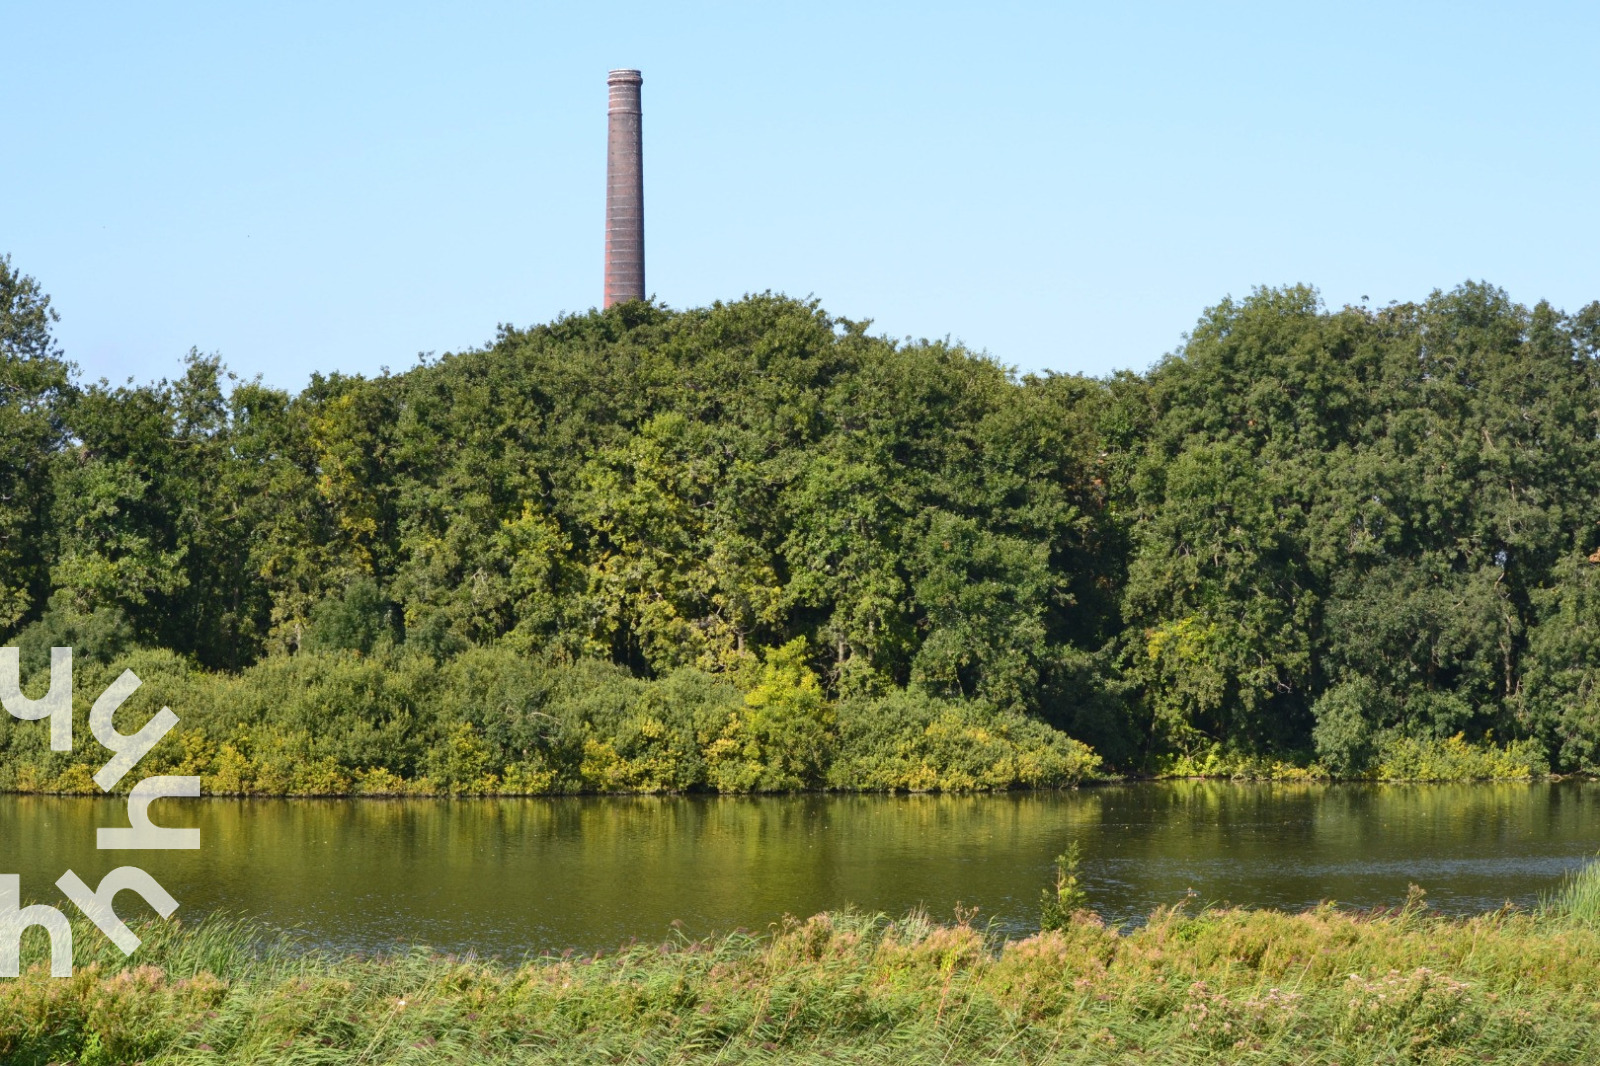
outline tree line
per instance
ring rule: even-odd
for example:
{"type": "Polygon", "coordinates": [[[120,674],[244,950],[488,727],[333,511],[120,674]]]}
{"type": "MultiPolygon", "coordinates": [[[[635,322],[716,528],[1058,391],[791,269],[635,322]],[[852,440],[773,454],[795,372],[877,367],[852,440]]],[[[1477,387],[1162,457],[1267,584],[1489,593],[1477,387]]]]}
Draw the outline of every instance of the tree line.
{"type": "MultiPolygon", "coordinates": [[[[53,311],[37,283],[0,258],[0,636],[39,678],[52,644],[72,644],[90,671],[136,657],[195,708],[191,752],[212,774],[228,751],[242,791],[347,791],[365,780],[540,791],[601,788],[1010,787],[1113,771],[1428,776],[1590,771],[1600,765],[1600,303],[1568,315],[1476,283],[1381,308],[1326,308],[1312,288],[1263,289],[1208,309],[1179,348],[1144,373],[1024,375],[949,341],[893,341],[811,303],[765,294],[682,312],[642,301],[499,333],[489,344],[369,378],[320,373],[298,394],[230,377],[218,357],[192,352],[175,380],[117,385],[83,381],[52,338],[53,311]],[[316,766],[333,784],[297,786],[276,771],[316,766]]],[[[70,767],[12,728],[0,736],[0,788],[63,781],[70,767]]]]}

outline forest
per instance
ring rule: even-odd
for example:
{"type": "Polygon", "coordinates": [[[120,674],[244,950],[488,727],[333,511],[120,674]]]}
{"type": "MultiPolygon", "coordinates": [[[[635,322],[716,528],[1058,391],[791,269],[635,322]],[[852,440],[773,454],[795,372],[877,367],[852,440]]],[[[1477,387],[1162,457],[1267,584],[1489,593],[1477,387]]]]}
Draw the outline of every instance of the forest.
{"type": "MultiPolygon", "coordinates": [[[[768,293],[685,311],[640,301],[498,332],[490,343],[366,379],[329,370],[295,393],[229,375],[220,357],[193,351],[173,381],[86,382],[53,337],[55,314],[40,284],[0,257],[0,644],[19,648],[25,692],[44,692],[52,646],[73,647],[78,712],[125,667],[145,682],[123,713],[132,721],[168,704],[183,723],[150,757],[220,793],[326,794],[985,789],[1061,785],[1111,774],[1429,779],[1594,772],[1600,757],[1600,302],[1570,314],[1471,282],[1412,303],[1328,308],[1311,287],[1264,288],[1206,309],[1179,346],[1140,374],[1025,374],[951,341],[892,340],[807,302],[768,293]]],[[[0,791],[92,791],[93,752],[53,753],[39,725],[0,720],[0,791]]],[[[1073,361],[1068,329],[1052,361],[1073,361]]]]}

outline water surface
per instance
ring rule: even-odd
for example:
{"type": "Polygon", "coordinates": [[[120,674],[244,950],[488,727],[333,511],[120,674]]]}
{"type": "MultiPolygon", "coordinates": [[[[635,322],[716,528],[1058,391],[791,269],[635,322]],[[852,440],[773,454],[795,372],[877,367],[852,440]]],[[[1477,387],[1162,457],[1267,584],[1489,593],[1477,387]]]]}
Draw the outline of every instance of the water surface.
{"type": "MultiPolygon", "coordinates": [[[[180,900],[183,916],[220,910],[253,916],[335,948],[372,948],[402,943],[510,955],[568,947],[590,950],[668,936],[676,919],[689,935],[765,926],[785,914],[805,915],[849,905],[898,915],[920,905],[946,918],[959,902],[1016,934],[1036,924],[1038,899],[1055,855],[1076,839],[1091,902],[1109,919],[1126,922],[1179,899],[1298,909],[1328,899],[1362,907],[1399,904],[1412,882],[1424,887],[1433,906],[1454,914],[1492,909],[1508,901],[1527,907],[1600,848],[1600,785],[1577,782],[1454,786],[1330,786],[1173,782],[1001,796],[817,796],[770,798],[661,797],[500,800],[161,800],[151,810],[158,824],[200,826],[203,847],[197,852],[98,852],[95,828],[125,824],[125,804],[117,800],[0,796],[0,873],[21,873],[24,896],[67,907],[53,883],[69,867],[92,885],[116,865],[141,865],[180,900]]],[[[143,906],[125,894],[119,907],[130,916],[143,906]]]]}

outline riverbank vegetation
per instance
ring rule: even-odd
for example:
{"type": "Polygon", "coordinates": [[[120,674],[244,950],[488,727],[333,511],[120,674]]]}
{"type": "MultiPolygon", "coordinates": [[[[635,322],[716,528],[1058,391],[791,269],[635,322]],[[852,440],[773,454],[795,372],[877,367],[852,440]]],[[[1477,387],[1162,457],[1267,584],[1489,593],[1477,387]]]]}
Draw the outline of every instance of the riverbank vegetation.
{"type": "MultiPolygon", "coordinates": [[[[538,794],[715,790],[726,793],[813,789],[958,790],[1069,786],[1099,773],[1100,759],[1086,745],[1023,713],[903,691],[830,702],[806,662],[804,643],[796,642],[749,661],[737,682],[685,667],[656,679],[640,679],[619,666],[587,658],[567,663],[499,648],[472,648],[442,662],[400,647],[368,656],[346,651],[270,657],[238,674],[202,671],[169,651],[136,650],[106,663],[79,664],[80,691],[97,694],[124,668],[132,668],[144,683],[127,703],[135,720],[164,706],[184,708],[179,728],[147,757],[148,773],[198,774],[211,794],[296,795],[538,794]]],[[[97,747],[83,744],[73,753],[51,753],[46,729],[13,729],[8,758],[0,762],[0,791],[96,793],[97,747]]]]}
{"type": "Polygon", "coordinates": [[[784,922],[769,933],[624,947],[610,954],[546,956],[520,964],[441,956],[422,949],[385,957],[344,957],[304,950],[228,921],[147,924],[136,960],[126,960],[85,925],[76,939],[79,970],[71,980],[50,979],[41,959],[43,937],[31,932],[24,977],[0,984],[0,1057],[17,1066],[276,1062],[505,1063],[879,1062],[1046,1063],[1514,1063],[1593,1062],[1600,1054],[1600,941],[1594,877],[1580,876],[1540,913],[1505,911],[1458,921],[1431,916],[1417,891],[1402,909],[1357,915],[1326,905],[1308,912],[1161,909],[1137,929],[1113,930],[1083,909],[1039,935],[1004,942],[964,917],[952,924],[845,913],[784,922]]]}
{"type": "MultiPolygon", "coordinates": [[[[1600,303],[1570,315],[1473,283],[1405,305],[1329,309],[1306,287],[1265,289],[1207,310],[1179,349],[1140,375],[1022,375],[951,342],[891,341],[813,304],[765,294],[685,312],[639,302],[500,333],[489,344],[369,379],[321,374],[298,394],[229,378],[219,358],[195,353],[171,382],[85,383],[51,338],[52,313],[37,283],[0,260],[0,642],[21,648],[29,693],[42,691],[50,646],[74,646],[83,713],[109,675],[131,665],[147,682],[133,706],[171,704],[184,727],[157,752],[221,792],[946,789],[1066,784],[1102,773],[1472,779],[1600,770],[1600,303]]],[[[0,730],[0,788],[74,790],[86,775],[18,724],[0,730]]]]}

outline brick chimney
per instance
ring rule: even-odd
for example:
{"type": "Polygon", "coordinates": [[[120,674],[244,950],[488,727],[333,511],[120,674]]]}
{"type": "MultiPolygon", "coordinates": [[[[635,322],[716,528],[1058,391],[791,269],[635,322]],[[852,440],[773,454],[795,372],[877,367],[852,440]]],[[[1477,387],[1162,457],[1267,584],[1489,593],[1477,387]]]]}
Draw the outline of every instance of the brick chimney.
{"type": "Polygon", "coordinates": [[[608,77],[609,94],[604,306],[645,297],[641,93],[642,76],[637,69],[612,70],[608,77]]]}

